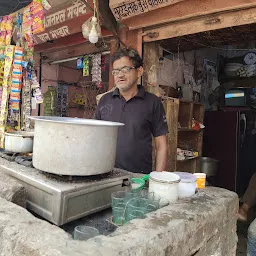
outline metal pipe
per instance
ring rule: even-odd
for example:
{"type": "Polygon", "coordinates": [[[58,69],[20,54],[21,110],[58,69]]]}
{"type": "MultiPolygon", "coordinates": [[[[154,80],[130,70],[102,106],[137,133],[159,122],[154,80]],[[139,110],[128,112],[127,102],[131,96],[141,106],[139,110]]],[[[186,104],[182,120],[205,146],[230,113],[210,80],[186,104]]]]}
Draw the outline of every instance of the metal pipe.
{"type": "MultiPolygon", "coordinates": [[[[59,60],[50,62],[49,64],[51,65],[56,64],[67,62],[71,61],[76,60],[79,58],[81,58],[84,56],[77,56],[79,57],[75,57],[59,60]]],[[[105,51],[100,54],[102,55],[106,55],[110,54],[110,51],[105,51]]]]}
{"type": "MultiPolygon", "coordinates": [[[[39,83],[41,89],[42,86],[42,55],[40,52],[40,59],[39,74],[39,83]]],[[[41,108],[41,104],[38,104],[38,116],[40,116],[41,108]]]]}

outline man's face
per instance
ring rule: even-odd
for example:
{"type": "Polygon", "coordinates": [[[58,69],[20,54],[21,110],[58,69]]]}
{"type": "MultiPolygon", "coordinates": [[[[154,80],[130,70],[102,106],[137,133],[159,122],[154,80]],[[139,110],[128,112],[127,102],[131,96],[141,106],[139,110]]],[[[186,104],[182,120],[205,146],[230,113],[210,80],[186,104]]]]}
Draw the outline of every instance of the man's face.
{"type": "Polygon", "coordinates": [[[121,57],[120,59],[116,60],[113,64],[113,70],[120,70],[118,74],[114,76],[115,85],[116,85],[119,90],[124,92],[127,91],[134,86],[138,86],[137,85],[138,78],[140,78],[143,72],[143,68],[141,67],[135,69],[133,62],[127,57],[121,57]],[[124,68],[123,71],[120,69],[124,68]]]}

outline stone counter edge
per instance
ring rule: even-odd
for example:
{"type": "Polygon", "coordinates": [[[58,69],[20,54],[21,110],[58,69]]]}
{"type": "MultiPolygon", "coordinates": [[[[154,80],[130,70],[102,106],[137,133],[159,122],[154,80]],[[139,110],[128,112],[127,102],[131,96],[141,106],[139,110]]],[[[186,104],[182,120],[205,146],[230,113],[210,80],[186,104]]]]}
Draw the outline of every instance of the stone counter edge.
{"type": "Polygon", "coordinates": [[[0,203],[0,255],[10,256],[11,255],[27,256],[42,255],[46,256],[85,255],[120,255],[124,256],[133,255],[150,255],[200,256],[206,256],[210,255],[217,256],[235,256],[237,239],[236,230],[236,215],[238,208],[238,196],[234,193],[223,189],[210,187],[201,191],[189,201],[179,201],[148,215],[147,219],[139,220],[135,220],[128,224],[119,228],[110,237],[100,236],[85,242],[75,241],[64,231],[57,227],[35,217],[24,209],[1,198],[0,203]]]}

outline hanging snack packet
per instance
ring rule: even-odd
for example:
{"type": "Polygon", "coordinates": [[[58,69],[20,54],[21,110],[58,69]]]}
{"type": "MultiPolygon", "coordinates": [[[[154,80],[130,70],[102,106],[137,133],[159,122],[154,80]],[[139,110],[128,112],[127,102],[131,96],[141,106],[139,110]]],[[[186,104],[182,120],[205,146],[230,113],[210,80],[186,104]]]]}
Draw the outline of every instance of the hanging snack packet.
{"type": "Polygon", "coordinates": [[[83,59],[82,58],[78,58],[77,61],[77,67],[78,69],[82,69],[83,67],[83,59]]]}
{"type": "Polygon", "coordinates": [[[13,101],[20,101],[20,91],[17,91],[11,90],[10,96],[10,100],[13,101]]]}
{"type": "Polygon", "coordinates": [[[45,30],[44,27],[44,11],[43,7],[41,3],[33,2],[32,9],[33,18],[32,27],[32,33],[35,34],[42,32],[45,30]]]}
{"type": "Polygon", "coordinates": [[[22,24],[24,36],[25,40],[27,41],[29,46],[33,45],[32,30],[33,17],[32,10],[32,3],[30,4],[24,8],[23,13],[23,22],[22,24]]]}
{"type": "Polygon", "coordinates": [[[12,32],[13,31],[6,31],[5,41],[5,45],[10,45],[11,44],[12,32]]]}
{"type": "Polygon", "coordinates": [[[43,103],[43,96],[41,95],[37,95],[36,97],[35,95],[36,104],[40,104],[43,103]]]}
{"type": "Polygon", "coordinates": [[[0,55],[4,55],[5,53],[5,47],[1,46],[3,47],[0,47],[0,55]]]}
{"type": "Polygon", "coordinates": [[[34,88],[34,93],[33,94],[34,96],[38,96],[42,95],[41,89],[40,88],[36,88],[35,90],[34,88]]]}
{"type": "Polygon", "coordinates": [[[12,31],[13,27],[13,18],[10,14],[9,16],[6,16],[5,30],[8,31],[12,31]]]}
{"type": "Polygon", "coordinates": [[[11,102],[11,109],[14,110],[19,110],[20,108],[20,101],[15,101],[17,100],[11,102]]]}
{"type": "Polygon", "coordinates": [[[48,1],[46,0],[42,0],[42,4],[44,9],[48,11],[52,8],[52,7],[48,1]]]}
{"type": "Polygon", "coordinates": [[[23,58],[23,48],[19,47],[15,47],[14,58],[16,60],[21,60],[22,62],[23,58]]]}
{"type": "Polygon", "coordinates": [[[88,56],[85,56],[83,62],[83,76],[89,76],[89,60],[88,56]]]}
{"type": "Polygon", "coordinates": [[[1,33],[0,31],[0,46],[4,46],[6,41],[5,39],[6,37],[6,31],[2,31],[1,33]]]}
{"type": "Polygon", "coordinates": [[[21,85],[23,84],[19,83],[12,83],[11,88],[11,90],[20,91],[21,91],[21,85]]]}
{"type": "Polygon", "coordinates": [[[31,21],[32,21],[33,17],[33,15],[31,11],[32,9],[32,3],[30,3],[30,4],[26,6],[23,10],[23,24],[28,22],[31,21]]]}
{"type": "Polygon", "coordinates": [[[2,31],[6,31],[6,30],[7,16],[3,16],[5,17],[2,17],[2,20],[0,26],[0,30],[2,31]]]}

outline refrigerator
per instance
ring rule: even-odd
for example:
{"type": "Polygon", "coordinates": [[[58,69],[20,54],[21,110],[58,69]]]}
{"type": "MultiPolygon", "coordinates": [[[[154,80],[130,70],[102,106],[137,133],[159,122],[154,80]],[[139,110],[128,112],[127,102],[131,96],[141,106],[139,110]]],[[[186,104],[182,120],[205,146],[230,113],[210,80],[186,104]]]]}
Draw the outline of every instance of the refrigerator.
{"type": "Polygon", "coordinates": [[[241,196],[247,188],[250,179],[254,172],[256,172],[256,130],[255,128],[256,112],[252,110],[230,109],[231,110],[213,111],[207,111],[205,114],[204,124],[205,126],[203,144],[203,156],[211,157],[219,160],[219,165],[216,177],[214,178],[212,185],[224,188],[236,192],[241,196]]]}

